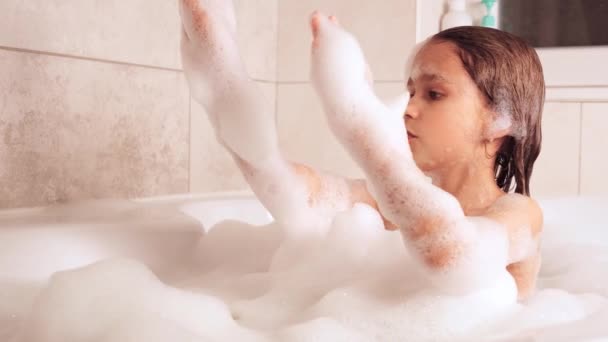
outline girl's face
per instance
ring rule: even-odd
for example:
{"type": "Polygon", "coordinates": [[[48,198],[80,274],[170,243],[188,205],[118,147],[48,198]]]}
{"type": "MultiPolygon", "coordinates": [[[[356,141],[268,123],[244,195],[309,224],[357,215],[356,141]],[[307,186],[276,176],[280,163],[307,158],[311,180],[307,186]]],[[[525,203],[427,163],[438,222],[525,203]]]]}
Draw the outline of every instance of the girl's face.
{"type": "Polygon", "coordinates": [[[430,171],[477,162],[486,158],[485,154],[483,133],[485,120],[488,116],[483,96],[474,82],[466,71],[457,53],[456,46],[447,42],[431,42],[424,45],[414,59],[407,87],[410,94],[410,100],[405,113],[405,121],[408,134],[408,138],[415,162],[424,171],[430,171]]]}

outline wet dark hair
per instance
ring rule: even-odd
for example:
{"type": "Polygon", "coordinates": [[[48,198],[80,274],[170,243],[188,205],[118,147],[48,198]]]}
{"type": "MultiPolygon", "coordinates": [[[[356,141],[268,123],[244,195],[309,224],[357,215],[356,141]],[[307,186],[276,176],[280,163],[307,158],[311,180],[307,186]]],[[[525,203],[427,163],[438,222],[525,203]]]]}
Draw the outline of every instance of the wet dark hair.
{"type": "Polygon", "coordinates": [[[496,29],[472,26],[463,26],[442,31],[431,37],[430,42],[450,42],[456,46],[464,67],[488,102],[489,108],[499,115],[508,115],[511,121],[511,131],[504,139],[495,157],[494,169],[497,185],[505,192],[511,192],[514,179],[516,193],[530,195],[529,184],[534,164],[540,152],[542,139],[541,121],[545,95],[545,85],[541,63],[535,50],[522,39],[512,34],[496,29]]]}

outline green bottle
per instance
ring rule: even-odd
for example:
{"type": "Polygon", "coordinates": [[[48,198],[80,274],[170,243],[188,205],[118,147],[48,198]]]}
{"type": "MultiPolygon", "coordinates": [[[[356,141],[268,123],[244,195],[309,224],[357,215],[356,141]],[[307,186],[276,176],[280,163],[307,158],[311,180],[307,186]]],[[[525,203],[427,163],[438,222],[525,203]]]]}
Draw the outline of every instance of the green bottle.
{"type": "Polygon", "coordinates": [[[482,2],[485,6],[487,10],[487,14],[482,18],[481,26],[488,27],[496,28],[496,20],[494,16],[492,14],[492,9],[496,2],[496,0],[482,0],[482,2]]]}

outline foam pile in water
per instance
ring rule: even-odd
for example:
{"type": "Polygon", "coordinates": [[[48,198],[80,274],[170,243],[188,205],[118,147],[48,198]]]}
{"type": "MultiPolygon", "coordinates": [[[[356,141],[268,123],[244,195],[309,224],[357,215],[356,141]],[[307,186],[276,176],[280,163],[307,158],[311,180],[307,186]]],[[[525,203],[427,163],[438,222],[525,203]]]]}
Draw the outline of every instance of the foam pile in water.
{"type": "Polygon", "coordinates": [[[21,282],[4,278],[0,279],[0,335],[5,341],[144,341],[157,342],[170,340],[191,341],[302,341],[437,340],[549,341],[600,340],[608,336],[608,292],[608,245],[605,234],[606,221],[601,205],[595,210],[576,210],[577,202],[571,200],[547,206],[547,243],[543,244],[544,265],[541,271],[538,292],[528,302],[516,304],[511,301],[514,288],[512,279],[495,278],[494,283],[462,295],[449,294],[434,286],[403,247],[399,234],[382,230],[380,216],[370,207],[361,204],[338,216],[324,238],[295,240],[285,237],[282,229],[275,224],[255,227],[232,221],[218,224],[195,247],[182,251],[192,257],[172,266],[179,275],[163,283],[141,262],[128,259],[111,259],[77,269],[56,273],[45,283],[21,282]],[[286,254],[281,249],[285,246],[296,249],[298,253],[286,254]],[[283,267],[272,269],[275,263],[282,263],[283,267]],[[237,253],[237,248],[243,248],[244,254],[237,253]],[[20,334],[13,334],[17,326],[20,334]]]}
{"type": "MultiPolygon", "coordinates": [[[[184,65],[194,97],[206,107],[220,139],[232,152],[257,185],[260,198],[274,212],[292,219],[293,226],[278,223],[256,228],[235,221],[218,224],[191,249],[181,251],[191,258],[175,264],[175,276],[164,284],[141,262],[128,259],[107,260],[82,268],[54,274],[47,284],[33,286],[20,312],[27,312],[13,341],[246,341],[356,341],[435,340],[516,339],[538,334],[544,338],[579,335],[577,329],[584,329],[585,338],[602,337],[607,312],[603,308],[608,304],[605,293],[585,294],[608,286],[608,277],[598,271],[607,267],[608,247],[602,246],[587,256],[596,258],[591,269],[584,261],[555,254],[549,260],[555,262],[553,272],[540,281],[572,289],[542,289],[529,303],[516,304],[516,285],[505,269],[508,262],[507,238],[501,228],[482,220],[460,220],[461,210],[457,202],[418,176],[413,168],[402,119],[376,98],[366,77],[366,63],[356,41],[333,21],[318,14],[313,17],[315,37],[311,78],[322,100],[331,128],[367,173],[382,210],[391,221],[407,228],[407,217],[398,210],[401,199],[413,204],[412,213],[447,212],[454,220],[449,230],[430,239],[413,240],[407,231],[385,232],[380,214],[367,205],[359,204],[349,210],[341,199],[348,195],[346,182],[330,181],[319,184],[325,197],[318,206],[294,177],[307,170],[294,171],[278,153],[274,120],[255,84],[247,77],[236,48],[234,16],[229,0],[180,0],[184,31],[182,46],[184,65]],[[430,271],[423,252],[437,245],[457,242],[463,246],[458,255],[449,258],[449,266],[430,271]],[[594,284],[580,284],[571,277],[584,268],[594,284]],[[416,196],[436,199],[432,205],[398,197],[416,196]],[[294,188],[277,188],[276,177],[283,177],[280,184],[294,184],[294,188]],[[558,336],[549,329],[557,324],[564,331],[558,336]],[[279,170],[270,177],[256,170],[279,170]],[[395,176],[414,173],[414,181],[395,176]],[[381,159],[403,161],[379,164],[381,159]],[[404,191],[413,183],[416,193],[404,191]],[[306,227],[315,234],[301,234],[306,227]],[[277,198],[292,200],[282,204],[277,198]],[[201,11],[201,6],[215,15],[201,11]]],[[[13,302],[0,313],[16,310],[13,302]]]]}
{"type": "Polygon", "coordinates": [[[255,334],[247,332],[234,323],[227,306],[218,298],[180,290],[164,285],[143,265],[135,261],[118,259],[105,261],[77,270],[55,274],[50,280],[48,287],[42,291],[32,307],[32,311],[22,331],[21,341],[90,341],[100,339],[109,341],[142,340],[162,341],[168,338],[182,340],[196,340],[202,337],[211,338],[245,337],[254,338],[255,334]]]}

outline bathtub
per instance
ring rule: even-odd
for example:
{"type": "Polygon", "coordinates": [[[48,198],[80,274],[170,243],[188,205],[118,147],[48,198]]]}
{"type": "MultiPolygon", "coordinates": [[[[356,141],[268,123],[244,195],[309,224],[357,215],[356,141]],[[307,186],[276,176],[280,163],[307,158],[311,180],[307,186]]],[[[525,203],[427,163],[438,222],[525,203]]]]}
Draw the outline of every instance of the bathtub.
{"type": "Polygon", "coordinates": [[[140,260],[157,272],[165,265],[177,262],[181,251],[192,246],[198,236],[222,220],[241,220],[258,226],[272,222],[272,217],[250,193],[224,193],[197,196],[188,195],[127,200],[109,200],[87,201],[68,205],[0,211],[0,277],[15,277],[20,279],[37,280],[47,279],[55,271],[79,267],[111,256],[125,256],[140,260]]]}
{"type": "MultiPolygon", "coordinates": [[[[119,257],[137,261],[147,267],[160,281],[179,288],[194,288],[183,281],[184,265],[189,265],[188,271],[192,272],[192,250],[200,247],[200,242],[213,228],[226,222],[246,222],[251,230],[272,225],[272,217],[251,193],[220,193],[204,195],[186,195],[128,200],[105,200],[87,201],[57,206],[0,211],[0,341],[17,341],[17,332],[26,329],[23,325],[37,296],[55,272],[77,269],[100,261],[119,257]]],[[[537,297],[524,304],[530,307],[492,329],[489,340],[506,341],[608,341],[608,253],[608,197],[575,197],[541,200],[545,218],[543,253],[544,260],[539,280],[537,297]],[[572,314],[573,310],[583,310],[584,314],[572,314]]],[[[324,324],[316,322],[312,330],[324,329],[324,324]]]]}

